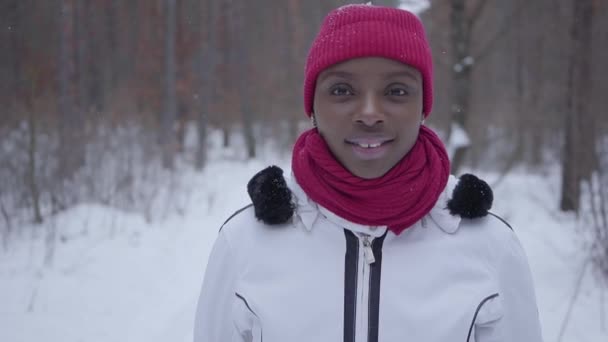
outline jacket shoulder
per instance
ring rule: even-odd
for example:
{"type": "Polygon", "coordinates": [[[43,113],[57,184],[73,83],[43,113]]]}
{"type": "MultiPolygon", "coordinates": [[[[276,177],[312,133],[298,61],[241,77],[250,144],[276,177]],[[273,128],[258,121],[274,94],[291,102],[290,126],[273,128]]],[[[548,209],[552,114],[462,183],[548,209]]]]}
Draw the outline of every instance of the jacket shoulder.
{"type": "Polygon", "coordinates": [[[493,217],[495,218],[504,224],[504,226],[505,226],[512,231],[514,231],[513,227],[507,222],[507,220],[494,213],[490,212],[488,212],[488,215],[493,217]]]}
{"type": "Polygon", "coordinates": [[[279,224],[270,224],[259,218],[256,214],[255,205],[253,204],[249,204],[237,210],[226,219],[219,229],[219,234],[223,235],[231,242],[240,244],[242,242],[246,244],[250,244],[263,239],[274,232],[284,230],[285,226],[291,225],[291,221],[279,224]]]}
{"type": "Polygon", "coordinates": [[[253,204],[249,204],[237,210],[227,218],[221,226],[219,230],[220,230],[220,233],[224,227],[225,226],[234,218],[238,215],[247,210],[253,207],[253,204]]]}
{"type": "Polygon", "coordinates": [[[489,255],[493,255],[498,260],[504,259],[505,256],[516,254],[518,256],[523,248],[519,239],[511,225],[503,218],[490,212],[487,216],[481,218],[471,219],[466,219],[461,222],[462,227],[460,229],[466,231],[469,239],[476,245],[486,251],[489,255]]]}
{"type": "Polygon", "coordinates": [[[486,216],[470,219],[463,218],[460,223],[459,230],[465,229],[484,235],[498,236],[511,235],[515,235],[515,231],[509,222],[500,216],[489,211],[486,216]]]}

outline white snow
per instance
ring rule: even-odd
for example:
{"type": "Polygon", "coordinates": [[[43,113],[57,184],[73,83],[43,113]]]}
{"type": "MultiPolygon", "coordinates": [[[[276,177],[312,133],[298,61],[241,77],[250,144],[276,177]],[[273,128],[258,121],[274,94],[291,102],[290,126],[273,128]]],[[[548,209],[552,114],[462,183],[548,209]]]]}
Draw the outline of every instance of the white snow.
{"type": "Polygon", "coordinates": [[[399,7],[403,9],[405,9],[414,13],[418,15],[430,7],[430,2],[427,0],[401,0],[401,4],[399,7]]]}
{"type": "Polygon", "coordinates": [[[473,56],[468,56],[463,59],[463,64],[467,66],[469,66],[473,65],[475,61],[473,56]]]}
{"type": "MultiPolygon", "coordinates": [[[[0,251],[0,342],[167,342],[190,342],[195,307],[207,257],[220,225],[234,211],[247,204],[246,182],[257,171],[270,164],[277,164],[289,174],[289,160],[280,154],[269,153],[257,160],[245,162],[221,151],[212,154],[210,164],[201,174],[183,171],[193,191],[182,215],[173,215],[160,222],[147,223],[140,215],[92,204],[79,206],[57,216],[43,226],[21,227],[27,234],[13,239],[8,251],[0,251]],[[57,232],[54,257],[50,266],[44,266],[45,231],[54,226],[57,232]]],[[[519,171],[506,177],[495,190],[495,212],[501,215],[513,225],[528,254],[535,281],[546,342],[556,342],[586,257],[579,220],[558,211],[559,174],[533,175],[519,171]]],[[[581,342],[608,342],[608,331],[604,328],[608,322],[601,309],[608,304],[601,296],[599,283],[587,269],[562,341],[581,342]]],[[[490,184],[499,175],[481,173],[490,184]]]]}
{"type": "Polygon", "coordinates": [[[463,71],[464,69],[463,65],[460,63],[456,63],[455,65],[454,63],[453,70],[458,73],[459,73],[463,71]]]}
{"type": "Polygon", "coordinates": [[[446,147],[449,156],[452,157],[457,149],[461,147],[465,147],[470,145],[470,139],[468,135],[461,125],[455,123],[451,123],[451,132],[449,140],[446,147]]]}

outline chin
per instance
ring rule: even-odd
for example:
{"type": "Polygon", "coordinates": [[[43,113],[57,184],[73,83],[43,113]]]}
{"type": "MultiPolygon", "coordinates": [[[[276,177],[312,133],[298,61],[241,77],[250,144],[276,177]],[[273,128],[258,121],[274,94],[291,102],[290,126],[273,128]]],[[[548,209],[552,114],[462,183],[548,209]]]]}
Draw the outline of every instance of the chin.
{"type": "Polygon", "coordinates": [[[374,179],[379,178],[385,175],[390,169],[380,169],[382,170],[376,169],[373,170],[369,169],[364,170],[358,169],[350,169],[349,171],[356,176],[365,179],[374,179]]]}

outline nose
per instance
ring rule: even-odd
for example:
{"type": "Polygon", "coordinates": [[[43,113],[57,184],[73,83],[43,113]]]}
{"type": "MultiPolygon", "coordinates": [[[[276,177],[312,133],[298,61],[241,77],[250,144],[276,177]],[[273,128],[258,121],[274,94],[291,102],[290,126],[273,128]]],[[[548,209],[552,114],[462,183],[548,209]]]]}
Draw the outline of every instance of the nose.
{"type": "Polygon", "coordinates": [[[380,123],[384,123],[384,114],[383,114],[380,101],[374,93],[368,93],[363,97],[361,105],[360,110],[356,118],[356,122],[370,127],[380,123]]]}

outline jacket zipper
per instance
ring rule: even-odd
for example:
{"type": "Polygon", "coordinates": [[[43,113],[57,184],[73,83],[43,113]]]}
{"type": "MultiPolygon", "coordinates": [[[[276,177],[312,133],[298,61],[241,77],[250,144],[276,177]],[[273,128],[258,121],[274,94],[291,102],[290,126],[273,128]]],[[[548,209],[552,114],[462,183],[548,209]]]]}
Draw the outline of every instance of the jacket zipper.
{"type": "Polygon", "coordinates": [[[362,233],[362,238],[364,257],[367,264],[368,265],[372,265],[375,261],[375,259],[372,247],[373,241],[373,237],[372,239],[369,235],[363,234],[362,233]]]}
{"type": "Polygon", "coordinates": [[[382,258],[381,249],[385,235],[379,238],[375,238],[365,234],[355,234],[345,229],[347,242],[345,284],[345,299],[344,342],[378,342],[378,334],[379,298],[380,284],[381,258],[382,258]]]}
{"type": "Polygon", "coordinates": [[[359,234],[359,240],[361,244],[361,256],[359,264],[361,276],[359,283],[357,285],[358,299],[358,307],[362,309],[357,310],[357,327],[356,342],[371,342],[368,338],[370,314],[370,287],[371,281],[370,272],[371,268],[370,267],[375,261],[372,246],[374,239],[366,234],[359,234]]]}

